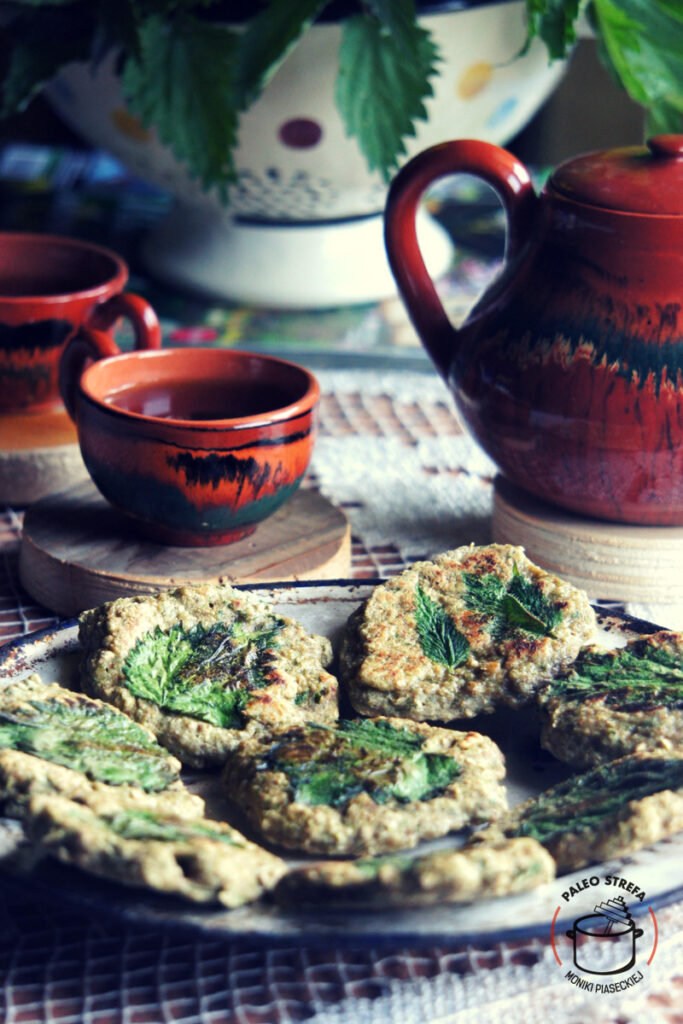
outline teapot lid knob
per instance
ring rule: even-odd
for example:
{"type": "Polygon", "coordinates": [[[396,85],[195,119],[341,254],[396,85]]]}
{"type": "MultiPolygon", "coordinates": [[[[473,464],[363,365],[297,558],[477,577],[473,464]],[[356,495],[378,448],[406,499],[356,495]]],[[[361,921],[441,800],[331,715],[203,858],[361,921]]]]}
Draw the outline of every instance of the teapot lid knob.
{"type": "Polygon", "coordinates": [[[683,134],[663,134],[653,137],[647,140],[647,145],[651,153],[656,157],[676,157],[683,158],[683,134]]]}

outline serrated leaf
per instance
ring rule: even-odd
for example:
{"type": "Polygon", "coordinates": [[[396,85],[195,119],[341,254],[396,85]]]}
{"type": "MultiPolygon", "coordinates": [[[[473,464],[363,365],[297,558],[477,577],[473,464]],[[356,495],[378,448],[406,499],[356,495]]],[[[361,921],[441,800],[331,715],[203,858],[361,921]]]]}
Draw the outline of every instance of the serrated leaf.
{"type": "Polygon", "coordinates": [[[683,789],[683,759],[677,758],[627,756],[618,760],[604,764],[584,774],[574,776],[539,795],[523,812],[520,820],[504,830],[508,836],[529,836],[545,844],[553,841],[568,833],[585,831],[592,833],[604,826],[607,820],[616,815],[632,801],[639,800],[658,792],[683,789]]]}
{"type": "Polygon", "coordinates": [[[160,139],[207,189],[215,185],[221,198],[227,200],[228,184],[235,176],[232,151],[236,143],[237,117],[234,89],[236,35],[225,26],[204,22],[192,16],[180,15],[170,21],[154,14],[145,20],[139,31],[140,45],[139,55],[128,56],[122,74],[122,86],[129,106],[146,127],[155,127],[160,139]]]}
{"type": "Polygon", "coordinates": [[[603,698],[607,704],[621,711],[642,710],[663,705],[671,710],[683,708],[683,660],[673,652],[645,638],[630,642],[626,647],[608,651],[586,650],[581,652],[569,671],[549,685],[548,695],[579,701],[603,698]]]}
{"type": "Polygon", "coordinates": [[[553,629],[561,620],[561,612],[544,595],[539,587],[515,570],[515,574],[508,588],[504,603],[503,611],[510,624],[541,636],[553,636],[553,629]]]}
{"type": "Polygon", "coordinates": [[[244,109],[257,97],[322,9],[329,0],[272,0],[251,19],[240,37],[235,69],[235,98],[240,108],[244,109]]]}
{"type": "Polygon", "coordinates": [[[526,0],[527,24],[527,48],[530,40],[537,35],[545,42],[551,59],[564,58],[576,41],[575,24],[581,9],[585,4],[584,0],[526,0]]]}
{"type": "Polygon", "coordinates": [[[82,773],[91,779],[113,785],[133,784],[149,791],[161,791],[177,778],[177,772],[172,768],[167,752],[154,741],[142,727],[114,708],[100,706],[79,696],[62,700],[54,698],[30,700],[0,708],[0,748],[14,749],[82,773]]]}
{"type": "Polygon", "coordinates": [[[126,686],[133,695],[148,700],[167,711],[192,717],[223,728],[240,728],[244,723],[242,712],[250,700],[251,692],[268,684],[264,674],[264,660],[268,651],[277,644],[277,637],[283,625],[282,620],[274,619],[263,629],[247,629],[238,621],[229,626],[219,622],[206,630],[201,624],[188,631],[177,625],[165,632],[158,627],[138,640],[126,659],[123,670],[126,686]]]}
{"type": "Polygon", "coordinates": [[[456,627],[450,617],[439,604],[430,598],[418,584],[415,593],[415,621],[421,647],[426,657],[433,661],[453,668],[457,667],[467,659],[469,652],[469,644],[466,638],[456,627]]]}
{"type": "Polygon", "coordinates": [[[494,615],[501,615],[501,605],[506,593],[506,587],[502,580],[493,574],[477,575],[473,573],[464,573],[463,578],[466,586],[465,603],[467,608],[483,614],[494,615]]]}
{"type": "Polygon", "coordinates": [[[633,99],[648,108],[650,117],[666,129],[680,128],[683,109],[683,14],[665,0],[593,0],[593,16],[599,36],[599,52],[604,62],[633,99]]]}
{"type": "Polygon", "coordinates": [[[493,574],[477,575],[473,573],[463,573],[466,590],[465,601],[467,608],[492,617],[489,626],[492,635],[497,636],[511,629],[519,628],[541,636],[553,636],[552,631],[561,619],[561,612],[545,598],[540,588],[524,577],[515,566],[513,578],[507,587],[501,579],[493,574]]]}
{"type": "Polygon", "coordinates": [[[294,801],[310,806],[321,805],[341,807],[361,792],[367,793],[375,803],[382,805],[393,799],[401,803],[429,800],[443,792],[459,775],[462,769],[455,759],[446,755],[422,752],[424,738],[405,728],[397,728],[386,721],[354,720],[340,723],[337,728],[309,724],[305,727],[293,730],[273,746],[258,769],[285,773],[290,784],[294,801]]]}
{"type": "Polygon", "coordinates": [[[424,100],[433,94],[430,79],[436,72],[438,52],[429,34],[414,21],[406,30],[410,37],[411,61],[406,60],[404,38],[395,39],[378,19],[367,15],[359,15],[347,19],[343,24],[340,63],[336,84],[335,98],[347,135],[356,137],[370,170],[379,169],[385,181],[389,180],[401,157],[406,151],[404,139],[415,135],[415,121],[428,118],[424,100]]]}

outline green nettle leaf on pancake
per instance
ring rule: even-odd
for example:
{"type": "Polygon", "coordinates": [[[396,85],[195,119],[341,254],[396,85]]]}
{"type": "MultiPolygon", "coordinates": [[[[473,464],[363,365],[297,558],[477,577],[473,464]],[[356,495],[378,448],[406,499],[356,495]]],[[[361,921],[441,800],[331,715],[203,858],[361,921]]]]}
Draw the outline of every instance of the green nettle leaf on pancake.
{"type": "Polygon", "coordinates": [[[538,586],[524,577],[515,567],[513,578],[507,586],[494,574],[477,575],[472,573],[463,573],[466,587],[466,605],[469,609],[492,617],[490,629],[495,636],[515,629],[522,629],[535,635],[552,637],[555,626],[561,621],[562,612],[546,598],[538,586]]]}
{"type": "Polygon", "coordinates": [[[225,728],[241,728],[245,722],[242,712],[249,701],[251,692],[267,685],[265,674],[271,650],[277,646],[279,633],[285,624],[282,620],[272,617],[262,629],[251,630],[238,620],[231,624],[217,623],[206,629],[201,623],[186,631],[178,624],[166,632],[159,627],[139,639],[127,657],[123,670],[127,687],[133,695],[151,701],[167,711],[192,717],[225,728]]]}
{"type": "Polygon", "coordinates": [[[78,771],[92,779],[114,785],[133,784],[147,791],[161,791],[178,777],[170,764],[168,753],[151,738],[145,730],[122,713],[106,706],[99,706],[75,696],[69,701],[53,699],[24,701],[14,707],[0,709],[0,748],[11,748],[78,771]]]}
{"type": "Polygon", "coordinates": [[[469,652],[469,644],[466,638],[456,627],[450,617],[440,605],[429,597],[418,584],[415,593],[415,619],[418,635],[423,652],[430,660],[455,669],[467,659],[469,652]]]}
{"type": "Polygon", "coordinates": [[[543,843],[554,840],[565,834],[598,829],[605,824],[605,820],[626,809],[630,801],[639,800],[665,790],[676,790],[683,787],[683,759],[654,757],[648,758],[627,756],[616,761],[604,764],[582,775],[574,776],[542,794],[522,814],[521,819],[505,832],[509,836],[529,836],[543,843]]]}
{"type": "Polygon", "coordinates": [[[231,835],[211,827],[209,823],[165,820],[149,812],[132,809],[118,812],[112,817],[106,820],[107,827],[122,838],[132,840],[151,840],[171,842],[180,842],[198,838],[208,838],[233,846],[240,847],[244,845],[231,835]]]}
{"type": "Polygon", "coordinates": [[[428,800],[442,793],[460,775],[461,767],[453,758],[441,754],[423,753],[424,738],[408,729],[397,728],[386,722],[360,721],[342,722],[338,728],[310,724],[305,727],[291,730],[273,746],[257,770],[283,772],[289,781],[295,802],[311,806],[322,804],[334,807],[343,806],[360,793],[366,793],[379,805],[394,799],[402,803],[428,800]]]}
{"type": "Polygon", "coordinates": [[[651,644],[645,639],[625,647],[607,651],[589,650],[581,653],[567,675],[556,680],[548,687],[548,695],[576,701],[603,698],[606,704],[623,711],[646,710],[663,705],[671,709],[683,709],[683,660],[674,652],[651,644]]]}

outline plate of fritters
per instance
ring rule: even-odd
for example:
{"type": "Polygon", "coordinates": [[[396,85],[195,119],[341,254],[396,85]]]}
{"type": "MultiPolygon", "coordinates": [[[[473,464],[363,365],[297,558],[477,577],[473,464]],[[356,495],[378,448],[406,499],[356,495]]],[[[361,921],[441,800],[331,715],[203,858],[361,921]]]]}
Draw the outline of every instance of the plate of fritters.
{"type": "Polygon", "coordinates": [[[683,895],[683,640],[658,626],[593,609],[583,591],[530,563],[520,547],[465,546],[419,563],[387,581],[240,587],[207,585],[112,601],[53,629],[29,635],[3,649],[0,661],[0,881],[52,900],[141,923],[262,942],[437,943],[547,935],[564,891],[587,875],[627,875],[646,893],[642,911],[683,895]]]}

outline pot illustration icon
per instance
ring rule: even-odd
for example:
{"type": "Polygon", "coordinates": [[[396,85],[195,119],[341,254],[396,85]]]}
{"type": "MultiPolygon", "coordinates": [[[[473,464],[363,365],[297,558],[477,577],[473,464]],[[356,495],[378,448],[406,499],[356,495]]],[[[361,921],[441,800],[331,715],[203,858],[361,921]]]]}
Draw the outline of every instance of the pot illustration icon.
{"type": "Polygon", "coordinates": [[[565,933],[573,942],[573,960],[577,969],[589,974],[605,975],[622,973],[633,967],[636,960],[636,939],[643,935],[642,929],[636,928],[623,897],[616,897],[594,907],[595,913],[576,918],[573,927],[565,933]]]}

